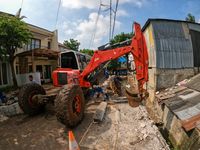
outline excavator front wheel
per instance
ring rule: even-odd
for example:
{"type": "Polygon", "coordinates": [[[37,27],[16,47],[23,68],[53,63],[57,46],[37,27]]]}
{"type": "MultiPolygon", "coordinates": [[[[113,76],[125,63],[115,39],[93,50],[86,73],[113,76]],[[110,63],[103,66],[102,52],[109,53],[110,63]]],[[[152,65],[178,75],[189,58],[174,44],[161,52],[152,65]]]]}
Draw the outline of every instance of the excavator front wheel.
{"type": "Polygon", "coordinates": [[[64,124],[69,127],[73,127],[80,123],[82,121],[84,114],[84,109],[85,101],[83,92],[80,86],[79,85],[75,85],[69,84],[68,85],[64,85],[57,96],[55,102],[55,107],[57,119],[64,124]]]}

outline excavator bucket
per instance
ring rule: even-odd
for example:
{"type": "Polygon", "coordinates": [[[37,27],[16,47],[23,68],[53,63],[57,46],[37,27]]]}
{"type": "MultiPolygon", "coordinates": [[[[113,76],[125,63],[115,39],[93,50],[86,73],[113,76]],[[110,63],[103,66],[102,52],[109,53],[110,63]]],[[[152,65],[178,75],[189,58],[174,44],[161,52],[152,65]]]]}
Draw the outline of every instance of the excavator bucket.
{"type": "Polygon", "coordinates": [[[142,100],[140,96],[138,87],[138,83],[136,79],[135,75],[130,75],[132,76],[128,76],[127,79],[127,84],[125,88],[125,94],[128,100],[129,105],[133,107],[138,107],[142,100]]]}

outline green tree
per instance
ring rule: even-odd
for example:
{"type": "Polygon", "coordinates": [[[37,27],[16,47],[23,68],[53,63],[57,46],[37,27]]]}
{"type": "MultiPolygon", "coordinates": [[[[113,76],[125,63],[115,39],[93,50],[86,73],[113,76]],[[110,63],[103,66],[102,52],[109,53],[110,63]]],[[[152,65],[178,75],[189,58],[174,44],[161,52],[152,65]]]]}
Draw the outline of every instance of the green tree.
{"type": "Polygon", "coordinates": [[[194,16],[190,13],[188,13],[187,17],[184,19],[187,21],[196,23],[195,22],[195,16],[194,16]]]}
{"type": "Polygon", "coordinates": [[[79,51],[88,55],[93,56],[94,52],[94,50],[87,49],[83,49],[79,51]]]}
{"type": "Polygon", "coordinates": [[[17,86],[17,82],[15,73],[14,69],[14,65],[15,53],[18,48],[22,48],[23,45],[28,43],[30,39],[32,36],[30,32],[27,27],[27,24],[20,20],[20,18],[4,14],[1,14],[0,17],[0,56],[1,58],[7,55],[8,57],[9,55],[9,63],[11,67],[13,83],[15,87],[17,86]]]}
{"type": "Polygon", "coordinates": [[[81,43],[77,41],[79,40],[71,39],[69,40],[65,40],[63,43],[65,46],[75,51],[78,51],[80,44],[81,43]]]}
{"type": "Polygon", "coordinates": [[[117,35],[110,41],[111,45],[125,41],[132,38],[133,34],[132,32],[130,33],[125,33],[123,32],[117,35]]]}

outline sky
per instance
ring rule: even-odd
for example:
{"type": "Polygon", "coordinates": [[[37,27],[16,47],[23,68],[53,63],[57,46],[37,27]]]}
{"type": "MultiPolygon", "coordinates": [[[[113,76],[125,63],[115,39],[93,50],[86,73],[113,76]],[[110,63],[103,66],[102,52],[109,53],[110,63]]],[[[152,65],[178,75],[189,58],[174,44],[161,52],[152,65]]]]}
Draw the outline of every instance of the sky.
{"type": "MultiPolygon", "coordinates": [[[[19,9],[22,5],[22,10],[21,15],[28,17],[22,20],[28,23],[47,29],[51,31],[58,30],[58,38],[61,43],[65,40],[68,40],[72,38],[77,40],[81,43],[80,48],[85,48],[96,49],[100,46],[109,42],[109,25],[110,19],[109,12],[106,6],[102,7],[97,24],[95,25],[97,18],[98,11],[100,0],[61,0],[60,7],[57,20],[57,15],[59,3],[60,0],[0,0],[0,11],[15,14],[19,9]]],[[[122,32],[129,33],[127,32],[132,32],[132,25],[134,21],[138,22],[143,26],[148,18],[162,18],[169,19],[184,20],[188,13],[194,14],[196,21],[200,23],[200,0],[119,0],[119,4],[117,14],[115,26],[114,35],[118,34],[122,32]]],[[[109,0],[101,0],[102,5],[109,5],[109,0]]],[[[112,4],[113,9],[115,8],[116,0],[112,0],[113,6],[112,4]]]]}

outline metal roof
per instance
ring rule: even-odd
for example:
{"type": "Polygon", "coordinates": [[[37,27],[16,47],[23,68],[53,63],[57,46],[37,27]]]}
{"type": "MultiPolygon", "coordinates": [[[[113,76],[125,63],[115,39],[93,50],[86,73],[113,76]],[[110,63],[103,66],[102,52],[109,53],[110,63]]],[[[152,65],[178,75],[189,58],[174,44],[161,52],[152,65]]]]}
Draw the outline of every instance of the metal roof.
{"type": "Polygon", "coordinates": [[[143,32],[146,28],[147,28],[150,23],[150,22],[155,21],[163,21],[174,22],[187,23],[193,24],[200,25],[200,23],[196,23],[188,21],[182,20],[169,19],[155,18],[149,18],[144,25],[142,29],[143,32]]]}

